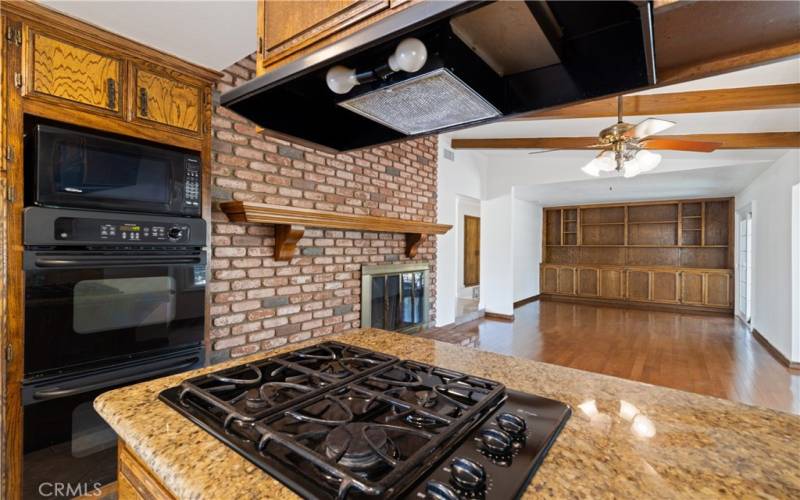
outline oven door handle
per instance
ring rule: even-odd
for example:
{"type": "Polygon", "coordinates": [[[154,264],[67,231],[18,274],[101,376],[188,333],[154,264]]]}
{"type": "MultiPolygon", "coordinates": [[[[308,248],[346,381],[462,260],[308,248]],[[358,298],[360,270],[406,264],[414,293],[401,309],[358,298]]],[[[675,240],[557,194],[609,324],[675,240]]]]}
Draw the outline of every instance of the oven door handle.
{"type": "Polygon", "coordinates": [[[49,400],[71,396],[103,388],[144,379],[160,375],[191,366],[200,361],[200,357],[194,356],[190,358],[185,358],[174,364],[144,373],[138,373],[121,378],[113,377],[88,384],[79,386],[62,388],[58,387],[33,392],[33,399],[40,401],[49,400]]]}
{"type": "Polygon", "coordinates": [[[37,257],[35,260],[36,267],[43,268],[63,268],[97,266],[119,266],[138,267],[154,265],[197,264],[202,264],[203,260],[201,256],[183,256],[179,257],[157,256],[150,256],[143,255],[134,257],[91,257],[83,258],[72,256],[63,256],[37,257]]]}

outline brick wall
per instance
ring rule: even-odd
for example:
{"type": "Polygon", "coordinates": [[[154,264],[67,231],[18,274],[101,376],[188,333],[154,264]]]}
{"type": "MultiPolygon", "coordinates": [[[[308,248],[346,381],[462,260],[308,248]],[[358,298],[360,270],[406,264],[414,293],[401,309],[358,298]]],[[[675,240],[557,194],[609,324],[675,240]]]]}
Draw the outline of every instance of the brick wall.
{"type": "MultiPolygon", "coordinates": [[[[360,270],[362,265],[406,261],[403,235],[307,228],[296,255],[290,262],[278,262],[273,259],[273,227],[264,225],[230,223],[215,205],[220,201],[236,199],[354,214],[364,214],[436,222],[436,136],[334,156],[258,133],[253,123],[215,104],[213,120],[212,196],[214,200],[210,289],[212,293],[211,324],[212,362],[270,349],[288,343],[359,327],[360,316],[360,270]]],[[[241,84],[255,75],[254,57],[248,57],[226,69],[214,95],[241,84]]],[[[430,321],[435,318],[436,262],[436,239],[430,236],[420,247],[415,261],[428,261],[430,265],[430,321]]]]}

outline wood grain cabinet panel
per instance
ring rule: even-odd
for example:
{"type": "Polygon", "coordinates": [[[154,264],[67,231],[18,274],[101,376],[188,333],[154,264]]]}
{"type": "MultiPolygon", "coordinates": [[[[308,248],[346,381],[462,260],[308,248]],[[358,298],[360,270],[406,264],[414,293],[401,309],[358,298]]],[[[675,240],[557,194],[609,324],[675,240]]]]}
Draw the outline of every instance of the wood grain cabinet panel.
{"type": "Polygon", "coordinates": [[[729,307],[731,304],[730,295],[730,275],[727,273],[714,273],[710,272],[705,274],[706,283],[705,290],[705,304],[711,306],[716,306],[729,307]]]}
{"type": "Polygon", "coordinates": [[[170,77],[141,69],[135,68],[134,101],[134,115],[137,120],[145,120],[192,132],[200,133],[201,93],[200,86],[186,83],[170,77]]]}
{"type": "Polygon", "coordinates": [[[325,1],[261,0],[260,8],[262,19],[261,42],[264,65],[271,65],[311,45],[318,44],[328,38],[388,8],[391,3],[387,0],[329,0],[325,1]]]}
{"type": "Polygon", "coordinates": [[[28,52],[28,76],[31,83],[28,89],[29,94],[54,97],[66,102],[90,107],[96,110],[103,110],[120,115],[122,107],[120,101],[122,94],[121,88],[123,64],[121,60],[95,50],[79,46],[30,30],[27,33],[28,52]]]}
{"type": "Polygon", "coordinates": [[[653,285],[652,290],[653,294],[652,299],[657,302],[676,303],[679,301],[679,284],[678,273],[674,271],[660,271],[652,273],[652,277],[653,285]]]}
{"type": "Polygon", "coordinates": [[[557,292],[558,294],[575,295],[575,269],[570,267],[560,267],[558,269],[557,292]]]}
{"type": "Polygon", "coordinates": [[[600,288],[599,293],[602,298],[617,299],[622,299],[624,296],[624,286],[623,271],[618,269],[602,269],[599,271],[600,283],[600,288]]]}
{"type": "Polygon", "coordinates": [[[704,277],[703,273],[698,272],[682,271],[680,275],[681,283],[681,294],[680,301],[685,304],[700,305],[704,304],[704,277]]]}
{"type": "Polygon", "coordinates": [[[645,301],[651,300],[650,289],[650,271],[627,270],[627,298],[632,300],[645,301]]]}
{"type": "Polygon", "coordinates": [[[598,269],[594,268],[578,268],[578,295],[595,297],[599,295],[599,282],[598,269]]]}
{"type": "Polygon", "coordinates": [[[542,268],[541,275],[541,289],[543,293],[557,293],[558,269],[554,267],[546,266],[542,268]]]}

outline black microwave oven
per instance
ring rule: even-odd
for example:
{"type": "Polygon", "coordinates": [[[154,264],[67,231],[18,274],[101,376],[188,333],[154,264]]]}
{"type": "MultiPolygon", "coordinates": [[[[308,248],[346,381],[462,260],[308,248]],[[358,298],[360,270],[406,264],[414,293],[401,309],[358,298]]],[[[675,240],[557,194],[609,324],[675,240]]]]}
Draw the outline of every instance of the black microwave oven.
{"type": "Polygon", "coordinates": [[[197,154],[163,146],[159,146],[63,125],[32,123],[26,127],[25,149],[27,185],[26,204],[39,206],[122,211],[192,217],[201,217],[201,181],[202,171],[200,158],[197,154]]]}

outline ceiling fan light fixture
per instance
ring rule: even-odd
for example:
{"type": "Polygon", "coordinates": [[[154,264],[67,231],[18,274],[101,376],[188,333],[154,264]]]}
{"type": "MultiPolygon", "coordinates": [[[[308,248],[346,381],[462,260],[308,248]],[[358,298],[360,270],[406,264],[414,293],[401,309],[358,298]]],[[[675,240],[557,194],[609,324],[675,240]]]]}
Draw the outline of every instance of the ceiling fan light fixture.
{"type": "Polygon", "coordinates": [[[662,158],[660,154],[651,152],[643,149],[639,151],[636,155],[634,159],[638,164],[639,170],[642,172],[647,172],[654,169],[660,162],[662,158]]]}
{"type": "Polygon", "coordinates": [[[582,168],[582,171],[588,175],[595,177],[599,176],[601,172],[610,172],[616,170],[615,156],[613,152],[609,151],[603,151],[582,168]]]}

